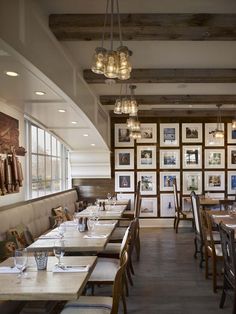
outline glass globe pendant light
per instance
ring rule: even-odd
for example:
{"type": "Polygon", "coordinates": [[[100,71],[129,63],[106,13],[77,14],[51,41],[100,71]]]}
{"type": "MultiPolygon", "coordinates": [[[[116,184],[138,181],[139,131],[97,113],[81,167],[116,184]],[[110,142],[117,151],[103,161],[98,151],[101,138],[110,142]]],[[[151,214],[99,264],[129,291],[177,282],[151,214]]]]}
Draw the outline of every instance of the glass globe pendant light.
{"type": "Polygon", "coordinates": [[[224,132],[222,128],[221,118],[221,114],[220,109],[222,105],[220,104],[215,105],[218,107],[217,123],[217,126],[215,130],[213,135],[214,137],[219,139],[224,138],[224,132]]]}

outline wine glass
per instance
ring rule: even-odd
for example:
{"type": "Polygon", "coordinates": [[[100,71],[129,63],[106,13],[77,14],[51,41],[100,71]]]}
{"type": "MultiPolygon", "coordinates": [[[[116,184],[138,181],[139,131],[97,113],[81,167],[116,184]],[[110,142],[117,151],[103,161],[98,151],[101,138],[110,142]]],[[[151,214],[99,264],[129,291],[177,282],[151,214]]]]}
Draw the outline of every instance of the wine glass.
{"type": "Polygon", "coordinates": [[[92,216],[88,218],[88,222],[87,226],[88,224],[88,229],[92,236],[95,226],[95,220],[94,216],[92,216]]]}
{"type": "Polygon", "coordinates": [[[18,276],[20,278],[22,277],[23,271],[25,268],[27,264],[28,258],[28,254],[26,249],[16,249],[14,253],[14,262],[15,266],[20,272],[18,276]]]}
{"type": "Polygon", "coordinates": [[[66,225],[63,223],[61,223],[58,227],[58,233],[61,239],[64,237],[64,233],[66,232],[66,225]]]}
{"type": "Polygon", "coordinates": [[[59,241],[55,241],[53,250],[54,256],[58,259],[58,263],[55,264],[55,266],[62,268],[63,268],[64,265],[63,264],[61,261],[61,258],[64,256],[65,252],[65,245],[64,241],[60,240],[59,241]]]}
{"type": "Polygon", "coordinates": [[[113,196],[112,199],[112,204],[114,208],[116,204],[116,196],[113,196]]]}
{"type": "Polygon", "coordinates": [[[112,197],[111,193],[107,193],[108,204],[110,204],[110,201],[112,197]]]}

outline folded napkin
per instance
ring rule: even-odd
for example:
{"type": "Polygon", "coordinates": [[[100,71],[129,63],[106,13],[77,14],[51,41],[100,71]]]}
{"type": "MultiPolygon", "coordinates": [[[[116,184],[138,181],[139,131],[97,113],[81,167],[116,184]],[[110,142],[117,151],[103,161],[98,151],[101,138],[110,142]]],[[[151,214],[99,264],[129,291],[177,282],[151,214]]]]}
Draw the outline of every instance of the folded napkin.
{"type": "Polygon", "coordinates": [[[47,235],[42,235],[37,239],[41,239],[39,240],[44,239],[60,239],[61,237],[57,234],[50,234],[52,235],[48,234],[49,235],[45,234],[47,235]]]}
{"type": "Polygon", "coordinates": [[[229,215],[212,215],[213,218],[222,218],[226,217],[226,218],[231,216],[229,215]]]}
{"type": "Polygon", "coordinates": [[[106,234],[102,234],[98,235],[84,235],[83,239],[84,238],[89,239],[96,239],[103,238],[107,238],[108,235],[106,234]]]}
{"type": "Polygon", "coordinates": [[[95,225],[101,227],[106,226],[113,226],[117,223],[98,223],[95,225]]]}
{"type": "Polygon", "coordinates": [[[56,265],[55,265],[52,270],[52,272],[57,273],[62,273],[79,272],[88,272],[89,270],[89,265],[71,265],[59,267],[56,265]]]}
{"type": "Polygon", "coordinates": [[[20,272],[20,270],[15,267],[5,266],[0,266],[0,273],[3,274],[3,273],[10,274],[8,273],[19,274],[20,272]]]}

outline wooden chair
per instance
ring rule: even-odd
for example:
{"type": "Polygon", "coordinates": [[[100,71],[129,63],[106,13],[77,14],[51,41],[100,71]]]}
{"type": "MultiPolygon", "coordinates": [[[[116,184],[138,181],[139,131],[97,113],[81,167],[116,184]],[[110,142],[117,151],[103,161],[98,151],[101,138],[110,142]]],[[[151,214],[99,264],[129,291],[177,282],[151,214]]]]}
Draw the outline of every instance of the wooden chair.
{"type": "MultiPolygon", "coordinates": [[[[78,300],[74,301],[67,302],[62,311],[61,314],[109,314],[107,313],[114,314],[118,314],[119,306],[119,302],[123,294],[124,278],[125,271],[128,260],[128,255],[127,251],[124,251],[121,257],[120,265],[116,272],[113,286],[112,297],[90,296],[81,296],[78,300]]],[[[126,310],[123,312],[126,313],[126,310]]]]}
{"type": "Polygon", "coordinates": [[[177,188],[177,183],[175,178],[173,181],[174,203],[175,205],[175,213],[174,224],[174,228],[176,232],[177,234],[178,232],[178,228],[180,220],[189,221],[193,222],[193,214],[191,210],[191,212],[183,211],[182,208],[180,208],[178,197],[177,188]]]}
{"type": "Polygon", "coordinates": [[[122,218],[127,218],[131,220],[133,220],[135,218],[139,217],[140,209],[138,206],[138,205],[140,201],[141,195],[140,193],[141,181],[138,181],[136,188],[135,198],[134,207],[134,211],[132,211],[128,210],[123,213],[122,218]]]}
{"type": "Polygon", "coordinates": [[[219,228],[221,238],[221,242],[224,262],[224,277],[222,294],[220,302],[220,308],[223,308],[225,301],[226,295],[228,292],[233,290],[234,294],[233,305],[233,309],[232,313],[235,314],[236,312],[236,264],[235,241],[235,234],[234,229],[232,229],[226,226],[222,223],[220,223],[219,228]]]}

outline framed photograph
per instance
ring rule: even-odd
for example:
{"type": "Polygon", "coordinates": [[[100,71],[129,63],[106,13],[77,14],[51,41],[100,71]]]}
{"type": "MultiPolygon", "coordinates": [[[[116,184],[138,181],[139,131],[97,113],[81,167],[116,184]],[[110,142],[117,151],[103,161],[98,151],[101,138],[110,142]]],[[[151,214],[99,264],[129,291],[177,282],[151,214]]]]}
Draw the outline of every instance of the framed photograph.
{"type": "Polygon", "coordinates": [[[115,172],[115,191],[118,192],[134,192],[134,172],[115,172]]]}
{"type": "Polygon", "coordinates": [[[179,146],[179,124],[177,123],[171,123],[167,124],[161,123],[160,126],[160,146],[179,146]]]}
{"type": "Polygon", "coordinates": [[[130,199],[131,202],[130,207],[131,210],[134,210],[134,193],[117,193],[117,200],[125,200],[130,199]]]}
{"type": "Polygon", "coordinates": [[[134,140],[129,137],[130,133],[129,129],[128,129],[126,124],[124,123],[122,124],[115,124],[115,146],[118,147],[133,147],[134,145],[134,140]]]}
{"type": "Polygon", "coordinates": [[[232,144],[236,144],[236,130],[233,130],[232,127],[232,123],[227,123],[227,139],[228,143],[232,144]]]}
{"type": "MultiPolygon", "coordinates": [[[[205,146],[224,146],[224,138],[215,138],[214,135],[214,131],[215,131],[217,127],[217,123],[206,123],[205,126],[205,146]]],[[[223,132],[224,130],[224,123],[222,123],[221,125],[222,127],[223,132]]]]}
{"type": "Polygon", "coordinates": [[[224,190],[225,188],[225,172],[223,171],[205,171],[205,190],[208,191],[213,191],[224,190]]]}
{"type": "Polygon", "coordinates": [[[182,197],[182,207],[183,211],[190,212],[188,211],[192,211],[192,209],[191,198],[189,197],[182,197]]]}
{"type": "Polygon", "coordinates": [[[140,169],[155,169],[156,167],[156,146],[137,146],[137,168],[140,169]]]}
{"type": "Polygon", "coordinates": [[[134,167],[134,149],[115,149],[115,169],[133,169],[134,167]]]}
{"type": "Polygon", "coordinates": [[[187,171],[183,171],[183,178],[182,182],[183,188],[183,194],[188,194],[188,195],[193,191],[197,194],[202,194],[202,172],[198,171],[193,172],[187,171]]]}
{"type": "Polygon", "coordinates": [[[151,124],[147,123],[141,123],[141,139],[137,139],[137,143],[156,143],[157,139],[157,132],[156,125],[155,123],[151,124]]]}
{"type": "Polygon", "coordinates": [[[157,217],[157,198],[152,198],[142,197],[141,203],[140,216],[141,217],[157,217]]]}
{"type": "Polygon", "coordinates": [[[183,169],[192,169],[201,168],[202,166],[202,146],[183,146],[183,154],[182,158],[183,162],[183,169]]]}
{"type": "Polygon", "coordinates": [[[176,169],[180,168],[180,150],[178,149],[174,149],[170,150],[160,150],[160,168],[163,169],[176,169]]]}
{"type": "Polygon", "coordinates": [[[236,146],[228,146],[227,157],[227,167],[230,169],[236,169],[236,146]]]}
{"type": "Polygon", "coordinates": [[[156,172],[137,172],[137,181],[141,181],[141,184],[140,189],[141,195],[151,195],[156,194],[156,172]]]}
{"type": "Polygon", "coordinates": [[[227,174],[228,182],[227,180],[228,185],[227,183],[228,187],[228,194],[236,194],[236,171],[228,171],[227,174]]]}
{"type": "Polygon", "coordinates": [[[160,172],[160,191],[167,191],[173,192],[173,180],[176,179],[177,181],[177,187],[179,192],[180,186],[180,172],[160,172]]]}
{"type": "Polygon", "coordinates": [[[201,143],[202,141],[202,123],[183,123],[182,126],[182,142],[185,143],[201,143]]]}
{"type": "Polygon", "coordinates": [[[215,168],[225,168],[225,150],[223,149],[205,149],[205,167],[206,169],[215,168]]]}
{"type": "Polygon", "coordinates": [[[160,216],[163,217],[174,217],[175,215],[174,195],[173,193],[169,193],[167,194],[161,194],[160,197],[160,216]]]}

